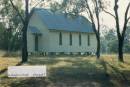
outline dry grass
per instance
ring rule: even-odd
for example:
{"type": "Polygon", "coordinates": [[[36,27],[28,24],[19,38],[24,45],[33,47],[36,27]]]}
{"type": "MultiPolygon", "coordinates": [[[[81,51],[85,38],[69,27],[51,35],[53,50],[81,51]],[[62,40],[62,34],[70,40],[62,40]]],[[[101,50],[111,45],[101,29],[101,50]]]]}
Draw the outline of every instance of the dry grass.
{"type": "MultiPolygon", "coordinates": [[[[125,58],[125,63],[119,63],[116,55],[103,55],[101,58],[101,60],[97,60],[95,57],[87,56],[89,57],[71,56],[64,56],[56,57],[58,56],[48,57],[29,57],[29,61],[28,61],[27,65],[47,65],[47,75],[49,75],[45,78],[8,78],[6,75],[2,77],[1,84],[3,86],[0,86],[1,87],[130,87],[130,64],[130,55],[126,54],[124,60],[125,58]]],[[[10,60],[8,61],[13,61],[13,60],[14,59],[10,60]]],[[[6,58],[1,58],[4,59],[6,58]]],[[[15,63],[15,58],[14,60],[15,63]]]]}
{"type": "Polygon", "coordinates": [[[13,66],[19,63],[20,61],[20,59],[16,58],[11,57],[13,58],[9,57],[11,58],[6,57],[2,58],[0,56],[0,71],[8,67],[9,66],[13,66]]]}
{"type": "Polygon", "coordinates": [[[119,69],[120,70],[130,70],[130,55],[126,54],[124,56],[124,60],[125,62],[124,63],[118,62],[118,57],[115,55],[110,55],[102,56],[102,58],[101,59],[115,67],[119,69]]]}
{"type": "Polygon", "coordinates": [[[5,51],[0,51],[0,71],[4,69],[7,69],[8,66],[14,66],[20,62],[20,59],[17,55],[17,53],[13,53],[13,56],[11,52],[9,56],[9,53],[3,52],[5,51]]]}

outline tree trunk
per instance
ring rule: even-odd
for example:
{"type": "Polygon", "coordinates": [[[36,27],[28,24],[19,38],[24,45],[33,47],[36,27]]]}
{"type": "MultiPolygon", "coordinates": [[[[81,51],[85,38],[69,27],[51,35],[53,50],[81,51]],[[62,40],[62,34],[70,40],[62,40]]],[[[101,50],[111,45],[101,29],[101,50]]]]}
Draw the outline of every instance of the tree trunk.
{"type": "Polygon", "coordinates": [[[22,62],[27,62],[28,61],[28,57],[27,46],[27,26],[29,25],[24,25],[22,38],[22,43],[23,41],[22,48],[22,62]]]}
{"type": "Polygon", "coordinates": [[[100,36],[98,36],[97,39],[97,50],[96,55],[98,60],[100,57],[100,36]]]}
{"type": "Polygon", "coordinates": [[[23,31],[22,38],[22,42],[23,40],[22,44],[23,42],[22,47],[22,62],[27,62],[28,61],[28,57],[27,46],[27,31],[29,19],[29,5],[28,7],[29,3],[29,0],[25,0],[25,20],[23,29],[22,33],[23,31]]]}
{"type": "Polygon", "coordinates": [[[124,62],[123,55],[123,40],[120,38],[119,37],[118,44],[118,59],[120,62],[124,62]]]}

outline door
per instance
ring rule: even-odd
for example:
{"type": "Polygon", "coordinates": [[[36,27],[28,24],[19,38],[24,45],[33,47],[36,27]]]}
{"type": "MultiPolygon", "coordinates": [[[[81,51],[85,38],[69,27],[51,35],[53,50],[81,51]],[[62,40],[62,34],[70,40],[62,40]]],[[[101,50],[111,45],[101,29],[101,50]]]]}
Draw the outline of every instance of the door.
{"type": "Polygon", "coordinates": [[[38,51],[38,35],[35,35],[35,51],[38,51]]]}

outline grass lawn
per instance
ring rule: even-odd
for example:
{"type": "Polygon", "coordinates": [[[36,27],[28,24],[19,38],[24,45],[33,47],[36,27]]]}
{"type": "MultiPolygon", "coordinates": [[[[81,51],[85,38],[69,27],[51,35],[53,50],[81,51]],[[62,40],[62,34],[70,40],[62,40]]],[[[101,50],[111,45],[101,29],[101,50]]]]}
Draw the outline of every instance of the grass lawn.
{"type": "Polygon", "coordinates": [[[6,53],[7,52],[0,51],[0,71],[5,70],[3,69],[7,69],[8,66],[13,66],[17,65],[20,61],[20,59],[17,55],[13,54],[13,56],[11,53],[11,56],[6,53]]]}
{"type": "MultiPolygon", "coordinates": [[[[98,60],[94,57],[86,57],[74,56],[72,57],[68,56],[64,56],[56,57],[58,56],[48,57],[29,57],[29,61],[24,65],[47,65],[47,77],[45,78],[8,78],[6,73],[2,74],[0,77],[1,78],[0,85],[1,83],[0,87],[130,87],[130,55],[125,55],[125,63],[119,63],[116,56],[114,55],[103,55],[101,58],[101,60],[98,60]]],[[[16,62],[19,61],[17,57],[13,61],[13,57],[9,59],[11,66],[14,61],[15,60],[16,62]]],[[[0,58],[0,65],[2,61],[3,63],[2,59],[7,59],[5,58],[0,58]]],[[[3,64],[7,65],[6,63],[3,64]]]]}
{"type": "Polygon", "coordinates": [[[7,68],[8,66],[12,66],[18,64],[19,61],[20,63],[20,59],[16,58],[11,57],[13,58],[9,57],[11,58],[6,57],[2,58],[0,56],[0,71],[7,68]]]}

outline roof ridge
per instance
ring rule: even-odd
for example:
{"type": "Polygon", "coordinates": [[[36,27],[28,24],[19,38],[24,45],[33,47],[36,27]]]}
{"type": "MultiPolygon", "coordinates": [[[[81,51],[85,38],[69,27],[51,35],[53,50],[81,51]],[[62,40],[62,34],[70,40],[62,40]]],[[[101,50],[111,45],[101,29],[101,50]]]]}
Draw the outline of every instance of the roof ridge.
{"type": "Polygon", "coordinates": [[[72,18],[66,17],[64,13],[56,14],[58,13],[52,14],[54,13],[49,10],[50,9],[39,8],[35,8],[35,13],[38,14],[39,17],[43,22],[44,23],[46,24],[49,30],[54,30],[52,29],[60,30],[69,31],[84,32],[93,32],[93,31],[90,21],[86,20],[88,19],[81,15],[77,16],[79,17],[72,18]]]}

